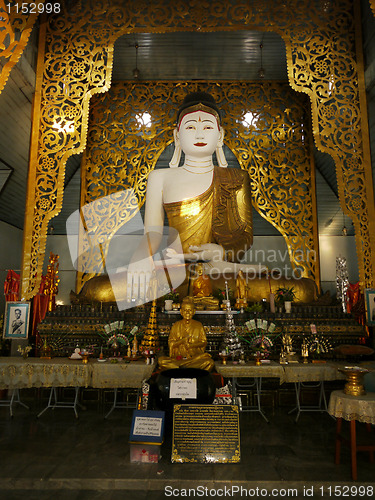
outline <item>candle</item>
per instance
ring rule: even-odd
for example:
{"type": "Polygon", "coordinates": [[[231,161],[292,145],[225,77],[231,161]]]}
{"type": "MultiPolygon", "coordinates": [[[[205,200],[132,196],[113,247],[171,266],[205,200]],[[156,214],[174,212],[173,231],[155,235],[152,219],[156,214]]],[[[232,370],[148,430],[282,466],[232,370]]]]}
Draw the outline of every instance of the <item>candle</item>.
{"type": "Polygon", "coordinates": [[[275,295],[272,293],[271,292],[269,297],[270,299],[270,311],[271,313],[275,313],[275,295]]]}

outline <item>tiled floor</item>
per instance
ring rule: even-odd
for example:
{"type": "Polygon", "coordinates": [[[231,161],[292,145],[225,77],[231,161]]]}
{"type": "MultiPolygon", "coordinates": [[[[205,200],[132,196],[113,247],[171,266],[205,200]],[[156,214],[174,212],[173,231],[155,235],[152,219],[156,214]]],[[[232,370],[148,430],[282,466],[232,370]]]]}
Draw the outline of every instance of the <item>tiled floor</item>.
{"type": "MultiPolygon", "coordinates": [[[[35,418],[44,403],[28,393],[25,400],[32,407],[29,411],[17,405],[11,420],[8,408],[0,408],[0,498],[6,500],[18,499],[59,500],[145,499],[178,498],[190,489],[194,489],[196,497],[216,498],[223,497],[241,497],[240,493],[234,494],[237,488],[247,488],[247,497],[271,496],[272,488],[283,497],[305,498],[303,488],[314,488],[315,498],[331,498],[329,487],[336,485],[375,485],[375,464],[369,464],[368,454],[358,454],[358,482],[351,482],[349,450],[343,447],[340,466],[334,465],[334,444],[335,422],[327,413],[302,413],[297,424],[286,407],[266,408],[269,424],[257,413],[241,413],[240,418],[241,442],[241,462],[237,464],[174,464],[170,463],[171,437],[167,437],[162,449],[162,457],[158,464],[130,464],[128,441],[132,410],[116,409],[107,420],[103,418],[110,406],[98,407],[92,404],[75,419],[72,409],[49,410],[39,419],[35,418]],[[297,489],[298,496],[292,494],[297,489]]],[[[363,494],[361,498],[372,498],[363,494]]]]}

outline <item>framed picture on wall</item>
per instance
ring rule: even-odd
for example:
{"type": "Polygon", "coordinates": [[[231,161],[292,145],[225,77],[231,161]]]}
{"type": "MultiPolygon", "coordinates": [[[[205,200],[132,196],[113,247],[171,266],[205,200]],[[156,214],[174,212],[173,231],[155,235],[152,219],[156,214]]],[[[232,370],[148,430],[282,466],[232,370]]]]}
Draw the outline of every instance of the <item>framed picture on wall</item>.
{"type": "Polygon", "coordinates": [[[366,312],[366,317],[368,326],[369,325],[375,325],[375,289],[365,289],[366,312]]]}
{"type": "Polygon", "coordinates": [[[6,302],[3,337],[6,339],[27,339],[28,337],[29,322],[30,316],[30,302],[6,302]]]}

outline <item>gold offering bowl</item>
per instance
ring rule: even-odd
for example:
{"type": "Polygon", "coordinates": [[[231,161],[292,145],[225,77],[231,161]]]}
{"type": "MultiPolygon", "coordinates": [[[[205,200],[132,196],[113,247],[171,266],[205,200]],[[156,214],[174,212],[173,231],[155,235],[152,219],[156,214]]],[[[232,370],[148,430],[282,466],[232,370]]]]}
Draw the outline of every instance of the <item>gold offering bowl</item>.
{"type": "Polygon", "coordinates": [[[363,384],[363,379],[365,374],[369,372],[369,370],[356,366],[349,366],[342,368],[337,369],[346,376],[347,381],[345,385],[344,392],[346,394],[354,396],[360,396],[366,394],[363,384]]]}

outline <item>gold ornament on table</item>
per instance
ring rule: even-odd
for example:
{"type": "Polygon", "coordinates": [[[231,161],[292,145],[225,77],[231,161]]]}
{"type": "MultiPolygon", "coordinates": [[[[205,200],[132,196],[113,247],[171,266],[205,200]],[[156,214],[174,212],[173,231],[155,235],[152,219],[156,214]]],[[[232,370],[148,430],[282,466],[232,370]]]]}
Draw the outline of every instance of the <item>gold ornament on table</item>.
{"type": "Polygon", "coordinates": [[[301,355],[303,358],[303,362],[304,364],[308,363],[308,361],[309,351],[308,346],[305,339],[304,339],[301,346],[301,355]]]}
{"type": "Polygon", "coordinates": [[[256,360],[256,365],[259,366],[262,364],[261,360],[268,358],[274,345],[270,335],[274,334],[276,326],[274,323],[261,318],[254,318],[247,321],[245,325],[249,331],[249,333],[239,338],[249,344],[252,353],[256,360]]]}
{"type": "Polygon", "coordinates": [[[168,340],[169,350],[169,356],[161,356],[158,360],[159,367],[162,369],[180,368],[199,368],[211,371],[214,365],[214,362],[209,353],[205,352],[207,341],[205,332],[202,323],[193,319],[195,308],[194,302],[192,297],[186,297],[183,301],[181,307],[181,314],[183,319],[176,322],[172,325],[168,340]]]}
{"type": "Polygon", "coordinates": [[[48,345],[47,340],[48,339],[44,338],[43,344],[39,352],[39,357],[42,359],[52,359],[52,348],[48,345]]]}
{"type": "Polygon", "coordinates": [[[291,335],[287,333],[286,333],[282,335],[282,356],[281,356],[285,364],[292,363],[298,363],[298,360],[296,356],[296,352],[294,351],[293,350],[293,341],[291,335]]]}
{"type": "Polygon", "coordinates": [[[317,360],[320,356],[328,353],[332,350],[332,346],[329,340],[322,336],[317,333],[316,325],[311,323],[310,327],[311,331],[311,335],[306,341],[307,346],[310,354],[313,358],[313,362],[317,360]]]}
{"type": "MultiPolygon", "coordinates": [[[[127,354],[128,358],[132,359],[134,358],[132,349],[131,348],[132,343],[136,340],[136,334],[138,330],[138,326],[129,327],[131,326],[125,326],[123,320],[118,320],[107,324],[103,326],[103,330],[99,329],[98,334],[104,339],[106,343],[113,351],[113,357],[120,357],[122,348],[123,349],[124,346],[128,346],[127,350],[127,354]]],[[[137,352],[138,350],[138,344],[137,346],[137,352]]]]}
{"type": "Polygon", "coordinates": [[[356,366],[345,366],[347,367],[337,369],[346,376],[347,381],[344,388],[344,393],[349,395],[356,396],[360,396],[366,394],[363,383],[364,375],[369,372],[369,370],[356,366]]]}
{"type": "Polygon", "coordinates": [[[51,252],[50,254],[49,263],[47,269],[47,273],[45,281],[46,285],[45,287],[44,294],[48,296],[48,311],[51,312],[54,308],[54,298],[58,291],[58,285],[60,281],[58,277],[59,260],[59,256],[51,252]]]}

